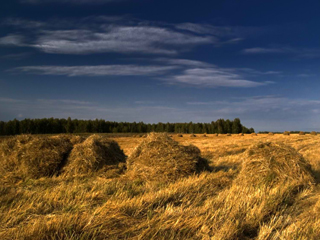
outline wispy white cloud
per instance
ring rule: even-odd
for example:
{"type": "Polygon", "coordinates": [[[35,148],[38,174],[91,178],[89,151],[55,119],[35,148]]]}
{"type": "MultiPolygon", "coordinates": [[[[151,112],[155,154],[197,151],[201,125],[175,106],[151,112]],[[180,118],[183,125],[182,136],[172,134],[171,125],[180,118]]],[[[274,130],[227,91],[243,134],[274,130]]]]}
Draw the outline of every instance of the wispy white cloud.
{"type": "Polygon", "coordinates": [[[202,68],[211,67],[215,67],[215,65],[201,61],[187,59],[183,59],[165,58],[156,58],[158,59],[153,59],[156,61],[166,63],[164,64],[175,65],[187,67],[204,67],[202,68]]]}
{"type": "Polygon", "coordinates": [[[202,44],[206,44],[214,42],[213,37],[203,37],[176,32],[168,29],[158,27],[138,26],[119,26],[115,27],[110,27],[104,31],[99,32],[88,30],[72,30],[50,31],[43,31],[42,35],[33,46],[47,53],[74,54],[82,54],[108,52],[155,54],[176,54],[182,47],[202,44]]]}
{"type": "Polygon", "coordinates": [[[209,106],[215,106],[216,111],[223,113],[229,113],[246,114],[254,112],[258,113],[266,113],[278,111],[279,112],[292,114],[305,112],[306,111],[310,112],[315,109],[320,109],[320,100],[300,99],[292,99],[284,97],[270,95],[272,96],[259,96],[239,98],[233,101],[229,100],[223,101],[208,101],[200,102],[202,101],[187,102],[187,105],[191,105],[198,106],[196,105],[209,106]]]}
{"type": "Polygon", "coordinates": [[[233,87],[244,88],[257,87],[273,83],[275,82],[270,81],[258,82],[250,80],[250,76],[261,75],[272,75],[279,74],[279,72],[271,71],[263,72],[248,68],[222,68],[212,64],[194,60],[186,59],[155,58],[153,62],[161,63],[161,65],[115,65],[81,66],[25,66],[12,69],[8,71],[15,73],[23,72],[31,74],[44,75],[57,75],[73,77],[80,76],[150,76],[155,80],[159,80],[172,85],[181,85],[200,88],[204,88],[208,87],[212,88],[221,87],[233,87]]]}
{"type": "Polygon", "coordinates": [[[12,72],[19,71],[25,72],[33,74],[44,75],[62,75],[71,77],[78,76],[147,76],[160,75],[165,73],[176,68],[173,66],[149,66],[127,65],[101,65],[99,66],[27,66],[15,68],[11,70],[12,72]]]}
{"type": "Polygon", "coordinates": [[[6,36],[0,37],[0,45],[13,46],[22,46],[24,41],[24,39],[21,35],[11,34],[6,36]]]}
{"type": "Polygon", "coordinates": [[[245,88],[256,87],[266,85],[272,82],[258,82],[247,80],[235,69],[228,69],[217,67],[212,67],[210,68],[193,68],[185,70],[180,74],[169,77],[163,80],[171,84],[180,84],[192,86],[205,88],[206,87],[213,87],[211,88],[220,87],[236,87],[245,88]]]}
{"type": "Polygon", "coordinates": [[[287,52],[283,49],[279,48],[268,48],[254,47],[256,48],[251,48],[245,49],[241,52],[248,54],[255,54],[272,53],[282,53],[287,52]]]}

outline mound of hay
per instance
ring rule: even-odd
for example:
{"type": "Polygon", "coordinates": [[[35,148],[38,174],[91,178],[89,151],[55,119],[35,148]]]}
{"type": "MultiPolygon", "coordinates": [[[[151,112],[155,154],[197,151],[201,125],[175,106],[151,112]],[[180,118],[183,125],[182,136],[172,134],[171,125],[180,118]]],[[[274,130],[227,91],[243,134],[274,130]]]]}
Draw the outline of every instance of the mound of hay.
{"type": "Polygon", "coordinates": [[[239,133],[239,136],[244,136],[244,133],[239,133]]]}
{"type": "Polygon", "coordinates": [[[183,137],[183,135],[179,134],[178,133],[177,137],[183,137]]]}
{"type": "Polygon", "coordinates": [[[1,156],[1,175],[10,175],[19,178],[32,178],[49,177],[58,174],[61,166],[67,157],[73,146],[70,140],[63,137],[46,137],[24,136],[17,136],[2,143],[0,148],[1,156]]]}
{"type": "Polygon", "coordinates": [[[305,132],[301,131],[300,130],[299,135],[305,135],[305,132]]]}
{"type": "Polygon", "coordinates": [[[257,136],[259,134],[255,133],[251,133],[251,136],[257,136]]]}
{"type": "Polygon", "coordinates": [[[269,132],[268,135],[273,136],[275,134],[273,132],[269,132]]]}
{"type": "Polygon", "coordinates": [[[303,185],[307,185],[314,182],[314,178],[311,169],[311,165],[293,148],[284,144],[267,142],[265,143],[259,143],[251,147],[246,151],[242,168],[239,177],[244,181],[252,185],[253,183],[258,185],[262,183],[269,186],[273,185],[275,183],[295,181],[299,181],[303,185]]]}
{"type": "Polygon", "coordinates": [[[288,131],[286,131],[282,134],[284,135],[288,135],[286,136],[290,135],[290,132],[288,131]]]}
{"type": "Polygon", "coordinates": [[[207,135],[205,134],[201,137],[207,137],[207,135]]]}
{"type": "Polygon", "coordinates": [[[232,136],[231,133],[227,133],[226,135],[228,136],[232,136]]]}
{"type": "Polygon", "coordinates": [[[112,176],[118,172],[120,173],[124,170],[125,156],[123,152],[120,148],[117,142],[97,135],[93,135],[89,137],[82,143],[75,145],[69,156],[69,157],[65,166],[63,169],[63,175],[64,177],[81,175],[86,174],[90,174],[99,171],[106,176],[112,176]]]}
{"type": "MultiPolygon", "coordinates": [[[[311,189],[315,181],[312,174],[310,165],[304,159],[295,149],[285,145],[267,142],[268,143],[261,143],[251,146],[243,155],[243,162],[242,167],[237,177],[233,182],[231,187],[222,191],[214,201],[215,211],[210,221],[213,230],[211,235],[212,239],[256,239],[264,224],[271,222],[279,218],[279,214],[283,213],[287,208],[295,202],[299,193],[303,194],[304,189],[311,189]]],[[[272,239],[268,236],[262,239],[272,239]]]]}
{"type": "Polygon", "coordinates": [[[168,137],[166,133],[157,133],[159,134],[152,133],[132,152],[127,161],[127,175],[141,178],[147,180],[154,180],[169,181],[188,176],[194,173],[209,169],[206,161],[200,157],[200,150],[196,147],[192,145],[186,146],[181,145],[177,142],[168,137]]]}
{"type": "Polygon", "coordinates": [[[197,137],[195,134],[191,134],[190,137],[192,138],[197,137]]]}
{"type": "Polygon", "coordinates": [[[309,134],[313,135],[317,135],[317,132],[313,131],[309,134]]]}

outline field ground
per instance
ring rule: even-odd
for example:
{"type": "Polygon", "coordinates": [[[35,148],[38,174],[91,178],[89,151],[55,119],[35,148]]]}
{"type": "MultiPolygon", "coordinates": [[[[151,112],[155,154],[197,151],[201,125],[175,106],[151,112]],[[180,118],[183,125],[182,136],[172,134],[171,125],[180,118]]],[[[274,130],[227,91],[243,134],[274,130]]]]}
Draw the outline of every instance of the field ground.
{"type": "MultiPolygon", "coordinates": [[[[61,176],[19,179],[10,180],[4,177],[0,180],[0,239],[154,239],[320,239],[320,189],[318,185],[320,181],[320,136],[291,134],[290,136],[261,134],[237,136],[198,134],[194,138],[185,133],[182,138],[173,133],[172,138],[183,145],[193,144],[201,150],[201,156],[208,160],[211,170],[172,181],[150,181],[142,179],[133,179],[124,173],[116,177],[107,178],[100,174],[93,174],[71,177],[61,176]],[[282,159],[299,159],[291,164],[278,161],[275,155],[264,155],[266,162],[257,161],[251,167],[250,162],[244,164],[251,155],[258,156],[259,148],[269,149],[269,145],[258,145],[267,142],[286,144],[297,151],[270,145],[270,149],[282,159]],[[304,163],[296,152],[300,153],[311,166],[310,172],[304,163]]],[[[111,138],[116,141],[128,157],[135,149],[145,138],[141,137],[112,135],[111,138]]]]}

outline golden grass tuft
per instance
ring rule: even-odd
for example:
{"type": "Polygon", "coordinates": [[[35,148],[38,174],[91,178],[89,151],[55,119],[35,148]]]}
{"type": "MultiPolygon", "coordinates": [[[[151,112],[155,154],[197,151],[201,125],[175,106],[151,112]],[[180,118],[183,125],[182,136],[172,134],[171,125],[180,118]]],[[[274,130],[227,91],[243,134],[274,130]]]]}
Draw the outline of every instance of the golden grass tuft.
{"type": "Polygon", "coordinates": [[[78,144],[74,146],[73,150],[72,150],[65,166],[63,169],[63,177],[74,176],[79,176],[87,174],[91,174],[98,171],[102,174],[108,176],[118,172],[120,173],[124,170],[125,162],[125,156],[123,152],[115,141],[96,135],[92,135],[83,142],[78,144]]]}
{"type": "Polygon", "coordinates": [[[34,178],[49,177],[58,174],[62,165],[72,148],[71,140],[64,137],[57,137],[53,138],[47,137],[38,137],[26,135],[22,135],[8,139],[2,142],[0,147],[1,157],[1,175],[5,175],[17,178],[34,178]]]}
{"type": "Polygon", "coordinates": [[[200,157],[200,150],[196,147],[192,145],[184,146],[173,140],[165,133],[151,133],[132,153],[127,160],[128,176],[138,177],[145,180],[155,180],[172,181],[181,177],[185,177],[203,170],[207,170],[208,166],[205,160],[200,157]]]}

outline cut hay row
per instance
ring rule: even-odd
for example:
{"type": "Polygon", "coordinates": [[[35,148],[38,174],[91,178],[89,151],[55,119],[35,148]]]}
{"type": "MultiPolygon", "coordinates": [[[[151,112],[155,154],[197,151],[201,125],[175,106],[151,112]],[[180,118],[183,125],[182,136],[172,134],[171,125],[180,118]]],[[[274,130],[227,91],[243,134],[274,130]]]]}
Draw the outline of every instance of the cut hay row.
{"type": "Polygon", "coordinates": [[[208,169],[208,167],[204,159],[200,158],[200,150],[196,147],[192,145],[187,146],[183,146],[171,139],[166,133],[158,134],[151,133],[132,153],[127,160],[127,168],[128,170],[127,175],[146,180],[159,180],[166,181],[175,180],[179,178],[188,176],[197,172],[208,169]]]}

